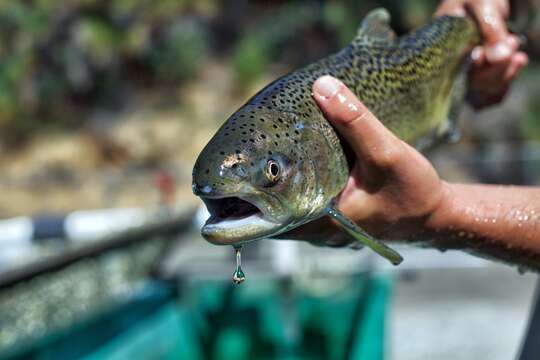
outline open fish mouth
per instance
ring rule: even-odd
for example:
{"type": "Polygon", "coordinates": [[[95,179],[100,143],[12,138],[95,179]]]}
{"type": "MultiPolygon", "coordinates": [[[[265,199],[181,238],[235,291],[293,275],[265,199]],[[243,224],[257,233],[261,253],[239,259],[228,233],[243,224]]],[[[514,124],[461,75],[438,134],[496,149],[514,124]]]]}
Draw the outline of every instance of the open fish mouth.
{"type": "Polygon", "coordinates": [[[231,245],[238,244],[267,237],[276,233],[284,226],[269,217],[261,208],[263,206],[257,206],[254,202],[234,196],[229,197],[209,198],[202,198],[210,214],[210,218],[206,222],[201,231],[202,236],[210,242],[215,244],[226,245],[231,245]]]}
{"type": "Polygon", "coordinates": [[[215,222],[245,218],[258,213],[262,213],[260,209],[251,203],[236,197],[224,197],[226,198],[214,199],[206,199],[205,203],[211,215],[210,221],[215,222]]]}

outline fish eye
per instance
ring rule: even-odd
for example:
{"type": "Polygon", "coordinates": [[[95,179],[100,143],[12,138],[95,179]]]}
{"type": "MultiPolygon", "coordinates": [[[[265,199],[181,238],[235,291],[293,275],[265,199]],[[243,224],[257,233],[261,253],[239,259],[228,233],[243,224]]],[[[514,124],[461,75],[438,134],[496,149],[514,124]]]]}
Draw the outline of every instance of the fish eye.
{"type": "Polygon", "coordinates": [[[268,160],[265,173],[266,177],[272,182],[276,182],[279,178],[281,172],[279,163],[277,161],[270,159],[272,160],[268,160]]]}

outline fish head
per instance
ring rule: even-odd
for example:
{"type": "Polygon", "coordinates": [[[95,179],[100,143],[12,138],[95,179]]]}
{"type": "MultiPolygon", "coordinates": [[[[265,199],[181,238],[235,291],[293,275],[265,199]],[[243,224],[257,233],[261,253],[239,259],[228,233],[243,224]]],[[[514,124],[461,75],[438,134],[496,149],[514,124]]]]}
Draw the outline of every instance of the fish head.
{"type": "Polygon", "coordinates": [[[194,167],[192,188],[194,193],[202,199],[211,215],[201,230],[202,236],[212,243],[225,245],[240,244],[250,241],[269,237],[284,232],[300,222],[315,209],[314,197],[317,192],[312,184],[316,177],[313,165],[304,154],[305,149],[301,143],[304,130],[304,126],[300,117],[293,113],[255,105],[246,105],[230,117],[213,137],[200,154],[194,167]]]}

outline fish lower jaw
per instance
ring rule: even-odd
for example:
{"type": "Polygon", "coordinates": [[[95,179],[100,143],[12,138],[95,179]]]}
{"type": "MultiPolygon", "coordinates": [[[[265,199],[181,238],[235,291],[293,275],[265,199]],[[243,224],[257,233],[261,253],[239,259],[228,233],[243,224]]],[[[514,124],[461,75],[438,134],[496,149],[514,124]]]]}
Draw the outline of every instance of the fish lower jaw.
{"type": "Polygon", "coordinates": [[[284,226],[281,224],[267,220],[262,213],[257,213],[241,218],[220,218],[211,216],[201,230],[201,235],[208,241],[214,244],[221,245],[239,245],[251,241],[265,238],[273,235],[279,232],[284,226]]]}

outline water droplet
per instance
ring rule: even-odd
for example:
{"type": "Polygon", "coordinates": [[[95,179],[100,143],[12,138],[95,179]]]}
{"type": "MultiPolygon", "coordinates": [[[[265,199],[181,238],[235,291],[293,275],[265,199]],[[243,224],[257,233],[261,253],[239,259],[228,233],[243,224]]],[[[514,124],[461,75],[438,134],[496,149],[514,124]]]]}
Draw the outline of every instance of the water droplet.
{"type": "Polygon", "coordinates": [[[233,283],[237,285],[241,283],[245,280],[245,275],[241,267],[241,251],[242,247],[240,246],[235,246],[234,249],[235,249],[236,257],[236,268],[233,274],[233,283]]]}

